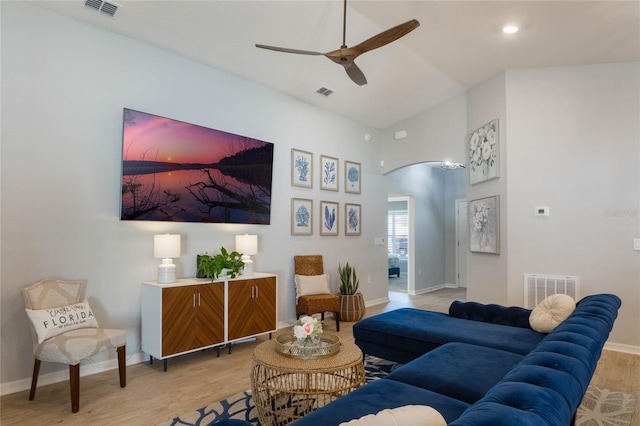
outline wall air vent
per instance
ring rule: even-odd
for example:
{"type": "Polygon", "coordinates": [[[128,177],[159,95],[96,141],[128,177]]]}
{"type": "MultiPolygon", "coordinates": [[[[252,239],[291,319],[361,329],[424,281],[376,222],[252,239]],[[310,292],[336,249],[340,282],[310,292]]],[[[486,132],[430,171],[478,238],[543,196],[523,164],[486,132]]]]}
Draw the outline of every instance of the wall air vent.
{"type": "Polygon", "coordinates": [[[86,8],[87,7],[109,16],[114,17],[118,11],[122,6],[118,4],[111,2],[99,0],[85,0],[84,4],[86,8]]]}
{"type": "Polygon", "coordinates": [[[538,274],[524,274],[524,291],[525,301],[524,308],[533,309],[545,298],[550,295],[559,293],[569,295],[577,301],[579,297],[579,288],[580,278],[576,276],[552,275],[538,274]]]}
{"type": "Polygon", "coordinates": [[[318,89],[317,88],[316,92],[325,96],[328,96],[335,92],[334,91],[325,87],[322,87],[318,89]]]}

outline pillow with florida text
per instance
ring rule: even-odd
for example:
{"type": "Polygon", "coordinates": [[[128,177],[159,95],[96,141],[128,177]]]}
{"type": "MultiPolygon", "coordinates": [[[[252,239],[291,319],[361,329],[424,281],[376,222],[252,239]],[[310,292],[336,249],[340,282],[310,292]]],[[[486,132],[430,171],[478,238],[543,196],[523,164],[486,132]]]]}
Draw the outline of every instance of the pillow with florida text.
{"type": "Polygon", "coordinates": [[[296,291],[297,297],[308,295],[323,294],[330,294],[328,275],[326,274],[309,276],[296,274],[295,277],[296,291]]]}
{"type": "Polygon", "coordinates": [[[30,320],[37,335],[39,344],[47,339],[68,331],[83,328],[97,328],[98,324],[86,298],[83,302],[71,305],[53,308],[38,310],[25,309],[30,320]]]}

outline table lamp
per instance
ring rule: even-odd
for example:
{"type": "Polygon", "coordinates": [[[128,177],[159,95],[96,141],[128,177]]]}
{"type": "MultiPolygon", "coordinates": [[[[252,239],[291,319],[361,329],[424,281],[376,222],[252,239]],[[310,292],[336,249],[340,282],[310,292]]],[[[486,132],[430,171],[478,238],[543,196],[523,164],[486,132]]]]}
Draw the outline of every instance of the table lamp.
{"type": "Polygon", "coordinates": [[[253,261],[251,260],[250,255],[255,255],[258,251],[258,235],[253,235],[245,234],[243,235],[236,235],[236,251],[242,254],[242,258],[241,258],[244,263],[244,267],[242,275],[253,275],[253,261]]]}
{"type": "Polygon", "coordinates": [[[172,258],[180,258],[181,246],[180,234],[163,234],[159,235],[154,235],[154,257],[163,259],[158,269],[158,283],[176,283],[176,266],[173,262],[172,258]]]}

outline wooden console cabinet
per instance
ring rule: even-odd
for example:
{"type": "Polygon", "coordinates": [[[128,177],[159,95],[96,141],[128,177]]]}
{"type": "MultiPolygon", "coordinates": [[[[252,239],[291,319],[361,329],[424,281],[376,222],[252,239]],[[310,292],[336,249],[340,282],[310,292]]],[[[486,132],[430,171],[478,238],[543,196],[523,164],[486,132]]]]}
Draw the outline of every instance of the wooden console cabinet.
{"type": "Polygon", "coordinates": [[[243,276],[233,279],[211,281],[200,279],[179,279],[176,283],[161,284],[156,281],[144,282],[142,286],[142,351],[154,358],[165,360],[166,370],[166,359],[198,350],[224,345],[235,340],[276,331],[277,279],[273,274],[256,273],[248,277],[243,276]]]}

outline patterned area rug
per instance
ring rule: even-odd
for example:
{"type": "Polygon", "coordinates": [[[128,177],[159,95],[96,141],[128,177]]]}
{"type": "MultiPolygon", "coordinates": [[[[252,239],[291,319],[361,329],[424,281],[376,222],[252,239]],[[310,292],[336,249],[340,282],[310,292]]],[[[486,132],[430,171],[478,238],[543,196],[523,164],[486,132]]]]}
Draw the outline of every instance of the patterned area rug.
{"type": "MultiPolygon", "coordinates": [[[[602,389],[590,385],[578,411],[576,426],[629,426],[636,406],[636,395],[602,389]]],[[[250,391],[246,391],[221,401],[180,416],[156,426],[207,426],[217,421],[229,418],[246,420],[256,426],[260,426],[257,411],[252,402],[250,391]]],[[[366,355],[365,362],[366,380],[368,382],[382,378],[401,365],[393,362],[366,355]]]]}

